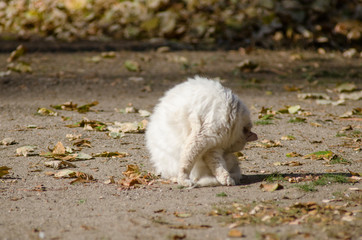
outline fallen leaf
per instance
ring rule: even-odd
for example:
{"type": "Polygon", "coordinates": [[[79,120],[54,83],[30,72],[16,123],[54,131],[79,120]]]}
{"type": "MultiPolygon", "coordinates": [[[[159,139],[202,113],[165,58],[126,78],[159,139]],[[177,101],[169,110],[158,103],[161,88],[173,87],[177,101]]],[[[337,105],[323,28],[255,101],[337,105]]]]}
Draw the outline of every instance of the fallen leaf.
{"type": "Polygon", "coordinates": [[[18,143],[12,138],[4,138],[4,139],[0,141],[0,145],[5,145],[5,146],[9,145],[13,145],[18,143]]]}
{"type": "Polygon", "coordinates": [[[110,176],[108,180],[104,181],[104,184],[114,184],[115,182],[114,177],[112,176],[110,176]]]}
{"type": "Polygon", "coordinates": [[[293,61],[298,60],[302,60],[303,59],[303,55],[299,53],[294,53],[290,55],[290,59],[293,61]]]}
{"type": "Polygon", "coordinates": [[[91,142],[89,140],[85,139],[79,139],[79,140],[74,142],[73,145],[77,147],[86,147],[91,148],[92,146],[91,147],[91,142]]]}
{"type": "Polygon", "coordinates": [[[66,134],[66,139],[67,137],[69,141],[77,140],[77,139],[81,138],[82,134],[72,135],[74,134],[66,134]]]}
{"type": "Polygon", "coordinates": [[[98,56],[94,56],[87,58],[85,58],[85,61],[88,62],[98,63],[102,60],[101,56],[100,56],[96,55],[98,56]]]}
{"type": "Polygon", "coordinates": [[[299,166],[303,165],[301,162],[297,161],[291,161],[287,162],[281,164],[283,165],[290,166],[299,166]]]}
{"type": "Polygon", "coordinates": [[[129,156],[129,154],[124,152],[112,152],[104,151],[106,152],[99,153],[92,155],[95,157],[116,157],[121,158],[129,156]]]}
{"type": "Polygon", "coordinates": [[[277,234],[273,233],[265,233],[261,234],[262,239],[265,240],[278,240],[280,239],[277,234]]]}
{"type": "Polygon", "coordinates": [[[288,136],[283,136],[282,135],[281,140],[295,140],[296,138],[295,137],[291,135],[286,135],[288,136]]]}
{"type": "Polygon", "coordinates": [[[81,106],[77,108],[77,111],[80,113],[84,113],[89,112],[91,107],[98,105],[99,103],[98,101],[94,101],[94,102],[87,104],[81,106]]]}
{"type": "Polygon", "coordinates": [[[258,64],[248,59],[247,59],[243,61],[239,63],[238,63],[236,67],[241,71],[247,72],[254,71],[258,66],[258,64]]]}
{"type": "Polygon", "coordinates": [[[288,153],[287,152],[286,157],[298,157],[303,156],[301,154],[294,152],[289,152],[291,153],[288,153]]]}
{"type": "Polygon", "coordinates": [[[49,105],[53,108],[60,110],[74,111],[77,110],[77,104],[73,104],[72,102],[67,102],[65,103],[64,103],[60,105],[49,105]]]}
{"type": "Polygon", "coordinates": [[[239,238],[243,237],[243,235],[241,231],[236,229],[231,229],[230,231],[229,229],[228,236],[228,237],[235,238],[239,238]]]}
{"type": "Polygon", "coordinates": [[[292,92],[299,91],[303,88],[300,87],[297,87],[293,85],[284,85],[283,88],[287,91],[292,92]]]}
{"type": "Polygon", "coordinates": [[[145,130],[148,122],[147,120],[143,120],[140,122],[124,122],[126,123],[115,122],[115,125],[120,127],[120,130],[125,133],[143,133],[145,130]]]}
{"type": "Polygon", "coordinates": [[[115,58],[116,57],[116,53],[114,51],[110,51],[108,52],[103,52],[101,53],[101,57],[106,58],[115,58]]]}
{"type": "Polygon", "coordinates": [[[179,218],[187,218],[192,216],[192,214],[190,213],[176,212],[174,212],[174,215],[179,218]]]}
{"type": "Polygon", "coordinates": [[[256,146],[266,148],[276,147],[280,147],[282,146],[280,142],[281,141],[277,141],[269,140],[265,139],[258,143],[256,143],[256,146]]]}
{"type": "Polygon", "coordinates": [[[141,117],[148,117],[152,114],[151,113],[145,110],[140,109],[139,111],[138,111],[141,117]]]}
{"type": "Polygon", "coordinates": [[[336,91],[340,93],[343,92],[351,92],[357,89],[357,85],[356,87],[355,83],[351,82],[345,82],[347,83],[343,83],[339,85],[335,88],[336,91]]]}
{"type": "Polygon", "coordinates": [[[288,108],[288,112],[291,114],[294,114],[301,110],[301,109],[300,105],[295,105],[293,106],[292,106],[288,108]]]}
{"type": "Polygon", "coordinates": [[[21,61],[17,62],[19,63],[14,63],[12,62],[7,65],[7,69],[15,72],[24,73],[32,73],[33,70],[32,69],[29,63],[21,61]]]}
{"type": "Polygon", "coordinates": [[[61,160],[55,160],[53,161],[44,162],[44,165],[48,167],[54,168],[56,170],[64,168],[69,167],[75,168],[77,166],[69,162],[61,160]]]}
{"type": "Polygon", "coordinates": [[[354,100],[356,101],[362,99],[362,91],[355,91],[357,92],[347,93],[343,93],[339,95],[339,98],[342,100],[354,100]]]}
{"type": "Polygon", "coordinates": [[[352,58],[356,56],[357,54],[357,50],[355,48],[351,48],[343,52],[343,56],[347,58],[352,58]]]}
{"type": "Polygon", "coordinates": [[[169,228],[174,229],[207,229],[212,227],[209,225],[194,225],[188,224],[190,225],[168,225],[169,228]]]}
{"type": "Polygon", "coordinates": [[[76,178],[76,171],[71,170],[67,169],[63,169],[65,170],[61,170],[55,173],[54,176],[56,178],[76,178]]]}
{"type": "Polygon", "coordinates": [[[16,151],[16,155],[19,156],[23,156],[28,157],[26,156],[38,155],[34,153],[34,152],[37,147],[35,146],[22,146],[24,147],[17,148],[16,151]]]}
{"type": "Polygon", "coordinates": [[[325,99],[329,100],[330,98],[327,94],[323,93],[301,93],[297,95],[299,97],[297,98],[304,99],[325,99]]]}
{"type": "Polygon", "coordinates": [[[90,155],[85,153],[80,152],[78,153],[72,154],[69,156],[73,156],[75,159],[80,160],[88,160],[94,158],[90,155]]]}
{"type": "Polygon", "coordinates": [[[283,186],[278,183],[264,184],[262,183],[260,186],[260,187],[263,191],[272,192],[278,190],[283,189],[283,186]]]}
{"type": "Polygon", "coordinates": [[[59,115],[55,112],[49,109],[45,108],[38,108],[37,113],[38,114],[44,116],[56,116],[59,115]]]}
{"type": "Polygon", "coordinates": [[[37,191],[42,192],[47,190],[45,186],[42,184],[36,186],[31,190],[33,191],[37,191]]]}
{"type": "Polygon", "coordinates": [[[141,70],[139,63],[135,62],[137,61],[130,60],[126,60],[124,63],[125,68],[129,71],[134,72],[140,72],[141,70]]]}
{"type": "Polygon", "coordinates": [[[0,78],[2,78],[10,75],[11,74],[11,70],[6,70],[8,71],[0,71],[0,78]]]}
{"type": "Polygon", "coordinates": [[[119,184],[128,189],[132,187],[136,187],[139,185],[150,185],[157,177],[152,174],[145,171],[141,171],[138,165],[132,164],[128,165],[127,164],[127,169],[122,174],[126,177],[119,181],[119,184]]]}
{"type": "Polygon", "coordinates": [[[23,55],[24,55],[25,51],[25,49],[23,45],[19,45],[15,50],[11,52],[10,56],[7,58],[7,62],[9,63],[14,61],[16,60],[23,55]]]}
{"type": "Polygon", "coordinates": [[[342,105],[346,102],[345,101],[344,99],[339,99],[338,101],[334,101],[323,99],[317,99],[316,102],[317,104],[322,105],[326,105],[330,104],[334,106],[342,105]]]}
{"type": "Polygon", "coordinates": [[[303,156],[304,159],[319,160],[328,160],[328,161],[332,159],[335,154],[331,151],[327,150],[328,151],[319,151],[303,156]]]}
{"type": "Polygon", "coordinates": [[[122,132],[116,132],[112,131],[108,133],[108,137],[109,136],[114,139],[116,139],[124,137],[126,135],[122,132]]]}
{"type": "Polygon", "coordinates": [[[89,120],[85,118],[82,121],[72,125],[65,125],[68,127],[73,128],[78,127],[82,127],[86,130],[87,130],[94,131],[92,130],[101,131],[106,131],[107,127],[108,126],[104,123],[99,121],[93,120],[89,120]]]}
{"type": "Polygon", "coordinates": [[[65,154],[66,151],[64,145],[60,142],[58,142],[55,146],[52,152],[54,154],[65,154]]]}
{"type": "Polygon", "coordinates": [[[356,176],[360,177],[362,175],[360,173],[351,171],[352,170],[347,169],[350,173],[352,176],[356,176]]]}
{"type": "Polygon", "coordinates": [[[9,170],[13,169],[6,166],[1,166],[0,169],[0,178],[1,178],[5,175],[9,174],[9,170]]]}
{"type": "Polygon", "coordinates": [[[171,236],[171,239],[174,240],[181,240],[186,238],[186,234],[175,234],[171,236]]]}

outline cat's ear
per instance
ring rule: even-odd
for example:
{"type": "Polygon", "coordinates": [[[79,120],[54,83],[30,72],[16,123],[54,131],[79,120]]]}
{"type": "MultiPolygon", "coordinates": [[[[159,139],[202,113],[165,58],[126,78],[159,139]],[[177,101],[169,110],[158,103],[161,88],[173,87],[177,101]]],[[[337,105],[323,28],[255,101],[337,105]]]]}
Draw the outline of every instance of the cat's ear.
{"type": "Polygon", "coordinates": [[[254,141],[258,140],[258,137],[256,133],[250,131],[247,136],[246,138],[247,142],[254,141]]]}

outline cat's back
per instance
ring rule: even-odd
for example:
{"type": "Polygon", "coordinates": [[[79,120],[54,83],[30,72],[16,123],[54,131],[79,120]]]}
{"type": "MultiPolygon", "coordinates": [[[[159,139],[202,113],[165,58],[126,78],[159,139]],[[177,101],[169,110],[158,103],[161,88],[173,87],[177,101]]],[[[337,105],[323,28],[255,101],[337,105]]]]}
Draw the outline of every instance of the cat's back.
{"type": "Polygon", "coordinates": [[[186,82],[180,84],[169,90],[161,100],[161,105],[168,105],[174,109],[180,110],[185,107],[189,107],[189,110],[193,110],[197,111],[201,108],[208,107],[211,105],[215,105],[226,104],[232,95],[231,90],[224,87],[217,81],[197,76],[193,78],[189,78],[186,82]]]}

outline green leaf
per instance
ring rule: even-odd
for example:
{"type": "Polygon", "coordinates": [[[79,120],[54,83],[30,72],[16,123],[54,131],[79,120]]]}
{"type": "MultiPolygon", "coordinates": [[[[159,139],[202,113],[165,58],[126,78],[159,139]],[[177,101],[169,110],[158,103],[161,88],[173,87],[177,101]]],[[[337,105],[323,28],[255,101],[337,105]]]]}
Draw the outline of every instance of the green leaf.
{"type": "Polygon", "coordinates": [[[29,63],[21,61],[22,62],[14,63],[9,63],[7,66],[8,69],[15,72],[24,73],[32,73],[32,69],[29,63]]]}
{"type": "Polygon", "coordinates": [[[99,103],[98,101],[94,101],[94,102],[87,104],[81,106],[77,108],[77,110],[79,113],[83,113],[88,112],[90,111],[90,107],[92,107],[98,105],[99,103]]]}
{"type": "Polygon", "coordinates": [[[124,64],[124,65],[128,71],[135,72],[140,72],[141,68],[140,70],[140,66],[136,61],[130,60],[126,60],[124,64]]]}
{"type": "Polygon", "coordinates": [[[333,159],[331,158],[335,155],[332,151],[326,150],[328,151],[319,151],[303,156],[304,159],[321,160],[328,160],[333,159]]]}

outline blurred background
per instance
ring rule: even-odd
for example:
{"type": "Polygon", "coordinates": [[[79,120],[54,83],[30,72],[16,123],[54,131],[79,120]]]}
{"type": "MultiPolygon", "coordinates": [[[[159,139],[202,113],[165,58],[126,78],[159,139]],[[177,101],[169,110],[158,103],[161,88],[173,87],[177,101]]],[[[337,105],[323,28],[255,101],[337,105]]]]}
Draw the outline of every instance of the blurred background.
{"type": "Polygon", "coordinates": [[[351,48],[361,51],[362,17],[362,0],[204,0],[61,0],[57,1],[49,0],[0,0],[0,39],[3,51],[9,43],[19,41],[38,42],[42,41],[53,42],[57,41],[72,43],[81,42],[85,44],[119,42],[140,41],[145,44],[160,41],[188,46],[194,49],[233,48],[255,46],[273,49],[277,48],[296,47],[328,48],[340,50],[351,48]]]}

